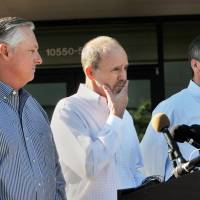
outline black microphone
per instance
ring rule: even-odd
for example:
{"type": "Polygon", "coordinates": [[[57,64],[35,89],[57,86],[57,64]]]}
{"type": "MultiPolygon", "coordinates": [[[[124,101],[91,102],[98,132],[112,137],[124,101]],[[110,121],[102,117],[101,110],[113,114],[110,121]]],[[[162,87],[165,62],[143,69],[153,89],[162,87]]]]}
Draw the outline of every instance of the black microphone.
{"type": "MultiPolygon", "coordinates": [[[[185,163],[186,161],[183,157],[176,142],[173,139],[171,134],[168,129],[170,125],[170,122],[167,116],[163,113],[158,113],[154,116],[153,117],[151,121],[151,124],[155,131],[160,132],[162,132],[167,142],[169,149],[173,152],[168,152],[170,153],[169,155],[171,160],[174,161],[174,158],[178,160],[179,163],[185,163]]],[[[173,163],[174,167],[176,166],[174,162],[173,163]]]]}
{"type": "Polygon", "coordinates": [[[194,167],[200,167],[200,156],[197,157],[185,163],[183,163],[178,166],[174,169],[173,173],[176,178],[181,176],[182,175],[189,173],[194,169],[196,168],[194,167]]]}
{"type": "Polygon", "coordinates": [[[178,125],[173,128],[171,134],[172,134],[172,138],[176,141],[181,143],[186,142],[187,142],[197,148],[200,149],[200,125],[195,124],[190,126],[184,124],[182,125],[178,125]]]}

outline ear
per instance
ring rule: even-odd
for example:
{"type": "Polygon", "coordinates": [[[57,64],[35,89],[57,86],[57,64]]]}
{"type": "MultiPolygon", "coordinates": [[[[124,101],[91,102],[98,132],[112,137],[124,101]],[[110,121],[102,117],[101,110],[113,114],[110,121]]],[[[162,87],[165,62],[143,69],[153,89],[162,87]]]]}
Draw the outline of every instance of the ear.
{"type": "Polygon", "coordinates": [[[87,77],[91,80],[94,80],[95,76],[94,75],[94,68],[92,66],[89,66],[85,67],[85,73],[87,77]]]}
{"type": "Polygon", "coordinates": [[[4,58],[7,58],[8,56],[8,46],[5,44],[1,43],[0,46],[0,56],[4,58]]]}
{"type": "Polygon", "coordinates": [[[197,70],[200,65],[200,62],[195,59],[192,59],[191,62],[191,66],[193,70],[193,71],[197,70]]]}

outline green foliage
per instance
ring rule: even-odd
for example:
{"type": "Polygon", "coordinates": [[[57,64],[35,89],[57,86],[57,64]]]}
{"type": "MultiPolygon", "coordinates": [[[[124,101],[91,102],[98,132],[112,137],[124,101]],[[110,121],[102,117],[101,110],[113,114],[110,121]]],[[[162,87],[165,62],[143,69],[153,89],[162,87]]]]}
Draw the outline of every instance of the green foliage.
{"type": "Polygon", "coordinates": [[[141,140],[145,132],[149,122],[150,122],[151,116],[151,105],[149,101],[141,101],[139,105],[136,109],[128,109],[130,113],[134,120],[135,127],[138,135],[139,140],[141,140]]]}

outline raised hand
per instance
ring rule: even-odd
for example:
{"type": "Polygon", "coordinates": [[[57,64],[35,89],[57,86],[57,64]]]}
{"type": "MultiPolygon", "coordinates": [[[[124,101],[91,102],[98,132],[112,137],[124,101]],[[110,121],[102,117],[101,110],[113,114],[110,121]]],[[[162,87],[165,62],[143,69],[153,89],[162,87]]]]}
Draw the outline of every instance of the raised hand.
{"type": "Polygon", "coordinates": [[[125,110],[128,103],[128,81],[126,81],[125,85],[123,87],[120,92],[116,94],[112,92],[111,88],[108,85],[104,85],[103,88],[105,92],[107,99],[109,109],[111,113],[121,118],[122,118],[125,110]]]}

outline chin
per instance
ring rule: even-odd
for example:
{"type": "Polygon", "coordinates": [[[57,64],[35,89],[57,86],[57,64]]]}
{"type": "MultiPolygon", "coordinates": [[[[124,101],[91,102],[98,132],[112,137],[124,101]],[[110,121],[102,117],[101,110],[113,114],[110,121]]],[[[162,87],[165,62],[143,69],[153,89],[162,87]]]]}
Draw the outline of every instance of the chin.
{"type": "Polygon", "coordinates": [[[121,92],[122,88],[121,87],[119,88],[115,88],[113,91],[114,94],[119,94],[121,92]]]}
{"type": "Polygon", "coordinates": [[[29,78],[28,82],[32,81],[34,78],[34,74],[29,78]]]}

